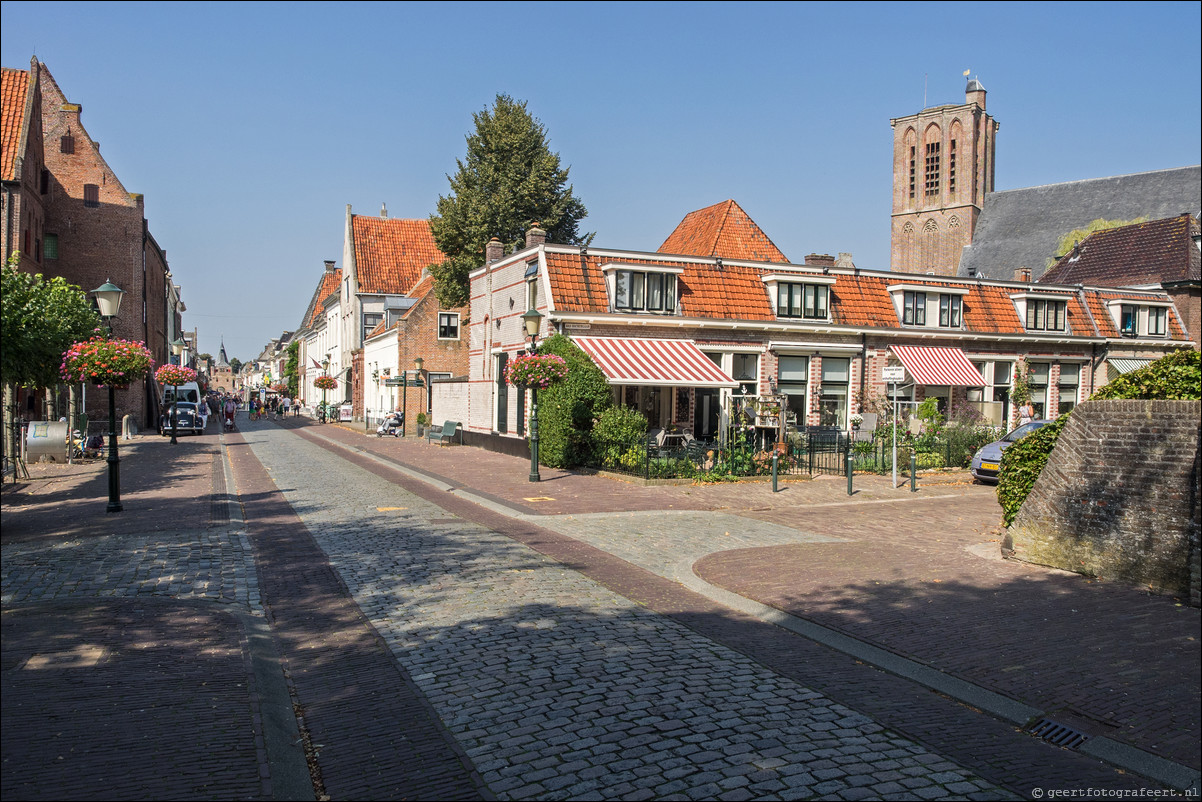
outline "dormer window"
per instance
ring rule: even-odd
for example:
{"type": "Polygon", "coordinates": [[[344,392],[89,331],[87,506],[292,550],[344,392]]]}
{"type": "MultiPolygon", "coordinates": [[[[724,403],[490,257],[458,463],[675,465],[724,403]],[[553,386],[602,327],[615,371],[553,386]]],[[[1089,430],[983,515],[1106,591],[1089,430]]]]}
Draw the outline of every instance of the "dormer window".
{"type": "Polygon", "coordinates": [[[1061,300],[1029,298],[1026,303],[1026,329],[1031,330],[1064,331],[1066,323],[1066,302],[1061,300]]]}
{"type": "Polygon", "coordinates": [[[905,291],[903,295],[903,325],[926,326],[925,306],[926,292],[905,291]]]}
{"type": "Polygon", "coordinates": [[[608,265],[603,268],[610,276],[614,310],[625,312],[645,312],[665,314],[675,314],[677,300],[677,275],[681,269],[639,269],[629,266],[608,265]]]}
{"type": "Polygon", "coordinates": [[[1137,336],[1138,315],[1138,307],[1134,305],[1122,304],[1120,310],[1120,324],[1119,326],[1120,334],[1125,337],[1133,337],[1137,336]]]}
{"type": "Polygon", "coordinates": [[[1168,320],[1168,310],[1164,307],[1150,307],[1148,318],[1148,334],[1151,336],[1166,336],[1168,332],[1167,322],[1168,320]]]}
{"type": "Polygon", "coordinates": [[[828,320],[829,296],[829,287],[825,285],[782,282],[777,285],[777,317],[798,317],[806,319],[828,320]]]}
{"type": "Polygon", "coordinates": [[[962,312],[962,300],[960,296],[947,294],[940,294],[940,316],[939,323],[940,327],[958,328],[961,326],[962,312]]]}
{"type": "Polygon", "coordinates": [[[1126,300],[1112,300],[1108,304],[1111,316],[1120,336],[1126,338],[1151,337],[1166,337],[1169,332],[1168,327],[1169,311],[1168,304],[1150,300],[1145,304],[1126,300]]]}

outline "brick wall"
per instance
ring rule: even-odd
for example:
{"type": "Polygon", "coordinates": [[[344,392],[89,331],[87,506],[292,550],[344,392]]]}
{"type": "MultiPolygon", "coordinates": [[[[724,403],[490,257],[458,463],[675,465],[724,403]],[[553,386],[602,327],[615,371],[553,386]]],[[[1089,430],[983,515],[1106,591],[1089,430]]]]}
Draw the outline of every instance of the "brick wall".
{"type": "Polygon", "coordinates": [[[1202,401],[1093,401],[1082,405],[1072,414],[1045,468],[1009,531],[1004,544],[1018,559],[1150,588],[1157,592],[1191,597],[1196,606],[1199,601],[1199,424],[1202,401]]]}

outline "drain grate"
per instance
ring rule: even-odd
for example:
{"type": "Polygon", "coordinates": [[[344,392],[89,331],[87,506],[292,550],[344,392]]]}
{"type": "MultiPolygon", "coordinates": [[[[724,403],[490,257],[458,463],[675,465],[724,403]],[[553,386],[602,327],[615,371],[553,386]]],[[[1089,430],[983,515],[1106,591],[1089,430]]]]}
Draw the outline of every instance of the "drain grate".
{"type": "Polygon", "coordinates": [[[1051,744],[1070,749],[1077,749],[1090,737],[1079,731],[1050,719],[1045,718],[1039,721],[1029,729],[1032,734],[1051,744]]]}

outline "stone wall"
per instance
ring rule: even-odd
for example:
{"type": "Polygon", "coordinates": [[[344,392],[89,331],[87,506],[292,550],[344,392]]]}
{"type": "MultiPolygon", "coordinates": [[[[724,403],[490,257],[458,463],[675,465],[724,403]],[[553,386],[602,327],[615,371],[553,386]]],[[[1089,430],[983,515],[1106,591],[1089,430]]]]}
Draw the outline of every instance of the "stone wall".
{"type": "Polygon", "coordinates": [[[1202,401],[1133,401],[1091,401],[1078,408],[1069,419],[1046,466],[1008,532],[1005,545],[1019,559],[1116,581],[1146,586],[1156,592],[1189,597],[1196,606],[1199,602],[1199,524],[1200,420],[1202,401]]]}

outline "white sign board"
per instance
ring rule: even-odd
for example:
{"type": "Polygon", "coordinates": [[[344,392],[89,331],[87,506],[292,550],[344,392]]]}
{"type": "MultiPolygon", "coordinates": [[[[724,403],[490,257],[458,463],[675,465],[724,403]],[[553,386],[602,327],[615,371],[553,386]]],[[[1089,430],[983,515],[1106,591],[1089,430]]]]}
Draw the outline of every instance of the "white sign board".
{"type": "Polygon", "coordinates": [[[904,381],[904,367],[898,366],[891,366],[882,368],[882,377],[885,382],[890,383],[899,383],[904,381]]]}

